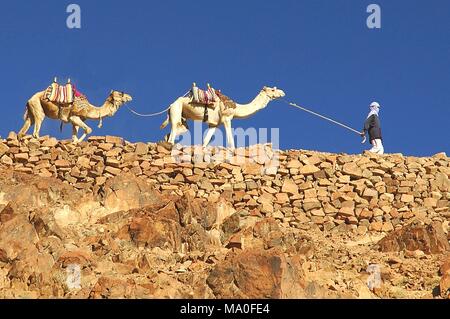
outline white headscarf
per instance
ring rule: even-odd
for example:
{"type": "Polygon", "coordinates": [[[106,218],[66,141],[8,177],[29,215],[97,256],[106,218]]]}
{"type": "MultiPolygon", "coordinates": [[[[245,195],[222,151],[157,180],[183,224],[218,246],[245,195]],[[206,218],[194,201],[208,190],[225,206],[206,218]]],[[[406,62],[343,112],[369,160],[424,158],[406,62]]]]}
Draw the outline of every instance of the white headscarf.
{"type": "Polygon", "coordinates": [[[370,111],[367,117],[368,118],[372,116],[373,115],[377,115],[377,116],[379,115],[380,105],[377,103],[375,102],[370,105],[370,111]]]}

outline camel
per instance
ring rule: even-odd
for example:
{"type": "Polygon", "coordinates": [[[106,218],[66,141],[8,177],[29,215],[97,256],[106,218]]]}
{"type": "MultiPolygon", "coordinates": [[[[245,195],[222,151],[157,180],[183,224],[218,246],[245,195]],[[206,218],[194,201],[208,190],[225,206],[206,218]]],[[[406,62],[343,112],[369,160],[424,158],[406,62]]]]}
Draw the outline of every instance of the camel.
{"type": "MultiPolygon", "coordinates": [[[[234,119],[244,119],[263,109],[273,100],[284,97],[285,93],[281,90],[276,88],[264,87],[250,104],[241,105],[236,103],[236,108],[225,108],[221,101],[215,103],[213,107],[208,109],[208,130],[204,138],[203,147],[208,146],[218,126],[223,124],[225,128],[227,140],[227,146],[234,150],[234,139],[232,135],[232,130],[231,121],[234,119]]],[[[171,133],[166,136],[166,141],[173,146],[178,135],[185,133],[188,129],[186,122],[189,119],[196,121],[203,121],[205,109],[204,105],[192,103],[190,97],[185,96],[179,98],[169,107],[166,121],[160,126],[163,130],[170,122],[171,126],[171,133]]]]}
{"type": "Polygon", "coordinates": [[[34,125],[33,138],[39,138],[41,125],[46,116],[52,119],[60,120],[64,123],[72,123],[72,142],[76,144],[82,142],[88,135],[92,133],[92,130],[84,121],[89,119],[102,121],[103,117],[112,117],[118,110],[121,106],[128,102],[132,101],[132,97],[125,93],[112,90],[109,96],[101,107],[97,107],[91,104],[86,100],[85,105],[81,105],[74,104],[67,119],[60,118],[60,107],[65,105],[61,105],[43,99],[45,91],[36,93],[28,102],[24,116],[24,124],[18,135],[20,139],[27,133],[31,125],[34,125]],[[80,127],[84,129],[84,134],[78,139],[78,131],[80,127]]]}

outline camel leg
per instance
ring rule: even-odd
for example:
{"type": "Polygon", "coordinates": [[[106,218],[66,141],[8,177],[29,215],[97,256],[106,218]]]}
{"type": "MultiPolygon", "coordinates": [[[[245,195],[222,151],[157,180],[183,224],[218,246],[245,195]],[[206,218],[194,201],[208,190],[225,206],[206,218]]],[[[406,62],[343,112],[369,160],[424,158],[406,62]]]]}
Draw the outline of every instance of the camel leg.
{"type": "Polygon", "coordinates": [[[83,141],[87,136],[88,135],[92,133],[92,129],[87,125],[77,116],[71,116],[69,119],[73,126],[75,126],[83,128],[84,132],[84,134],[80,137],[76,143],[79,143],[83,141]]]}
{"type": "Polygon", "coordinates": [[[74,144],[78,143],[78,138],[79,126],[75,125],[72,125],[72,141],[74,144]]]}
{"type": "Polygon", "coordinates": [[[175,140],[177,136],[177,130],[176,125],[173,125],[172,123],[171,132],[168,139],[168,143],[169,143],[173,145],[175,144],[175,140]]]}
{"type": "Polygon", "coordinates": [[[207,132],[204,138],[204,140],[203,147],[207,147],[209,144],[217,128],[218,127],[209,127],[207,132]]]}
{"type": "Polygon", "coordinates": [[[169,112],[170,113],[171,131],[170,135],[168,139],[168,142],[173,145],[175,144],[175,140],[178,134],[178,127],[183,125],[182,124],[182,114],[183,106],[181,102],[177,101],[171,105],[169,112]]]}
{"type": "Polygon", "coordinates": [[[25,114],[24,117],[24,121],[25,121],[23,126],[21,129],[18,134],[18,138],[21,139],[25,136],[32,124],[33,126],[34,124],[34,120],[27,109],[25,114]]]}
{"type": "Polygon", "coordinates": [[[27,117],[25,121],[23,126],[19,132],[18,134],[18,138],[20,139],[24,137],[33,123],[32,122],[31,118],[27,117]]]}
{"type": "Polygon", "coordinates": [[[39,97],[35,96],[29,100],[27,106],[28,104],[28,116],[32,118],[34,120],[34,124],[33,137],[37,139],[39,138],[41,126],[45,118],[45,114],[43,108],[39,99],[39,97]]]}
{"type": "Polygon", "coordinates": [[[232,133],[231,120],[226,120],[225,122],[224,120],[224,125],[226,133],[227,139],[227,146],[231,149],[235,149],[234,140],[232,133]]]}
{"type": "Polygon", "coordinates": [[[39,117],[35,119],[35,123],[33,137],[37,139],[39,139],[40,135],[41,126],[44,119],[44,117],[39,117]]]}

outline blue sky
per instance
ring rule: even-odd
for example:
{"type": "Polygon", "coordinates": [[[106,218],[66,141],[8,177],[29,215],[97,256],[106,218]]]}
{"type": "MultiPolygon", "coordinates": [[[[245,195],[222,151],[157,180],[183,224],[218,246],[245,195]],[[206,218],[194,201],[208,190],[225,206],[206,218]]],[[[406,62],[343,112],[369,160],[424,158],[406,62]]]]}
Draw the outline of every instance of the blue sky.
{"type": "MultiPolygon", "coordinates": [[[[381,118],[386,152],[410,155],[427,156],[443,151],[450,153],[450,0],[421,1],[417,0],[346,0],[212,1],[82,0],[45,0],[40,1],[3,1],[0,23],[0,77],[3,115],[0,119],[0,136],[19,130],[26,101],[33,93],[46,88],[55,76],[64,81],[69,76],[94,104],[101,105],[111,89],[123,90],[131,94],[134,100],[130,106],[143,113],[161,111],[190,88],[193,81],[204,87],[208,82],[240,103],[249,102],[264,85],[281,87],[289,100],[360,129],[367,114],[369,102],[376,100],[382,104],[381,118]],[[80,4],[82,12],[82,29],[72,31],[66,27],[66,7],[71,3],[80,4]],[[373,2],[382,7],[382,29],[368,30],[366,8],[373,2]]],[[[233,121],[235,127],[280,128],[280,148],[285,149],[305,149],[332,152],[359,153],[368,147],[353,133],[276,101],[250,119],[233,121]]],[[[117,135],[131,141],[159,141],[169,130],[158,130],[165,117],[138,118],[123,108],[112,118],[106,119],[102,129],[98,129],[95,122],[87,121],[97,135],[117,135]]],[[[70,127],[66,126],[61,134],[58,121],[46,119],[40,135],[49,134],[61,139],[70,138],[70,127]]]]}

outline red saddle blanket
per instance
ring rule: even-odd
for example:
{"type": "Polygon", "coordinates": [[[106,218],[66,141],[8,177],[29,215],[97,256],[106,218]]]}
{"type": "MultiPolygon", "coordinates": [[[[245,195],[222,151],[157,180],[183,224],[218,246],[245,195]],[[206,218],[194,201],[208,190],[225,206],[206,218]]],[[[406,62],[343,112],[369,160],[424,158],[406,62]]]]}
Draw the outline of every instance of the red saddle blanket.
{"type": "Polygon", "coordinates": [[[81,98],[86,99],[87,97],[79,91],[78,90],[75,85],[72,85],[73,89],[74,97],[77,98],[81,98]]]}

